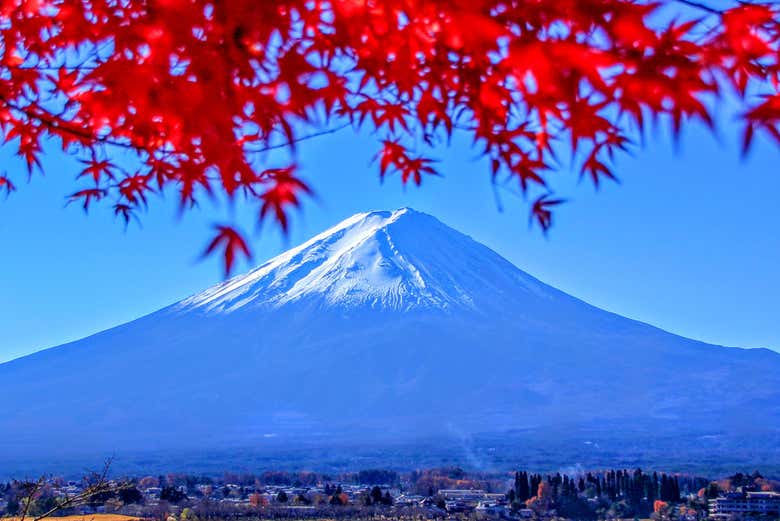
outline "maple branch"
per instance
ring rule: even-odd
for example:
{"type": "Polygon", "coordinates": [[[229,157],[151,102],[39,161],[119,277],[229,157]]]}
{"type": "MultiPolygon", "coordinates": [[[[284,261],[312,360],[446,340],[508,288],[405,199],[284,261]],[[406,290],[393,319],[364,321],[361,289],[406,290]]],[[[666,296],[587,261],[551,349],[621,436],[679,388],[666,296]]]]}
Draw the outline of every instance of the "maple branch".
{"type": "Polygon", "coordinates": [[[285,148],[297,143],[326,135],[332,134],[350,126],[350,123],[346,123],[333,128],[320,131],[305,135],[283,143],[279,143],[274,145],[270,145],[255,149],[248,148],[244,150],[249,153],[260,153],[276,149],[285,148]]]}
{"type": "Polygon", "coordinates": [[[673,0],[678,3],[682,4],[701,10],[708,12],[712,14],[723,15],[724,11],[694,0],[673,0]]]}
{"type": "MultiPolygon", "coordinates": [[[[712,14],[723,15],[726,11],[726,9],[719,9],[695,0],[674,0],[675,2],[707,12],[712,14]]],[[[778,1],[754,2],[743,0],[738,0],[734,2],[740,6],[752,5],[759,6],[774,6],[780,4],[778,1]]]]}
{"type": "MultiPolygon", "coordinates": [[[[93,141],[100,143],[132,150],[141,153],[149,153],[149,151],[141,146],[130,143],[96,135],[61,123],[55,116],[48,117],[43,114],[35,112],[20,106],[10,101],[0,94],[0,101],[13,110],[20,112],[29,118],[36,120],[51,129],[62,131],[83,139],[93,141]]],[[[255,149],[244,149],[249,153],[261,153],[267,151],[288,147],[296,143],[335,133],[350,126],[350,123],[345,123],[339,126],[299,137],[280,144],[270,145],[255,149]]]]}
{"type": "Polygon", "coordinates": [[[29,118],[39,122],[49,128],[64,132],[83,139],[100,143],[124,148],[140,152],[149,152],[141,146],[105,137],[97,136],[89,132],[74,128],[66,124],[66,122],[50,114],[48,116],[44,114],[29,110],[28,108],[17,105],[0,94],[0,102],[4,103],[7,107],[23,114],[29,118]]]}

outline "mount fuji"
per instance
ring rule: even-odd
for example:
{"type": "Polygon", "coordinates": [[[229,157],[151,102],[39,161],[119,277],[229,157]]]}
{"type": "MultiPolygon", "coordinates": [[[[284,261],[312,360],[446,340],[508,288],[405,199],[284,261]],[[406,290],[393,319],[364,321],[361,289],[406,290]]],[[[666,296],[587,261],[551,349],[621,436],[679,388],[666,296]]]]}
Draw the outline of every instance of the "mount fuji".
{"type": "MultiPolygon", "coordinates": [[[[780,354],[769,350],[722,347],[687,339],[591,306],[528,275],[491,250],[424,213],[403,209],[358,214],[252,270],[137,320],[69,344],[52,348],[0,365],[0,429],[3,451],[18,458],[112,453],[257,446],[266,443],[359,443],[380,445],[401,440],[462,438],[487,433],[495,439],[519,433],[538,432],[542,441],[608,431],[618,441],[641,435],[690,446],[721,439],[762,440],[775,457],[780,429],[780,354]]],[[[712,450],[731,450],[720,442],[712,450]]]]}

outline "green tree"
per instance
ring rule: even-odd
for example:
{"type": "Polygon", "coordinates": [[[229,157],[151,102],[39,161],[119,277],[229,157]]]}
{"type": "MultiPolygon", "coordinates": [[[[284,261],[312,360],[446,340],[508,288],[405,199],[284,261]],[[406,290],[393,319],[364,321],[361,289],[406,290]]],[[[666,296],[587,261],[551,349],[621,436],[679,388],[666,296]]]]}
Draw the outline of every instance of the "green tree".
{"type": "Polygon", "coordinates": [[[117,492],[118,498],[125,504],[139,504],[143,502],[143,496],[141,492],[134,486],[130,485],[119,488],[117,492]]]}
{"type": "Polygon", "coordinates": [[[9,499],[6,508],[6,514],[10,516],[14,516],[18,514],[20,509],[20,503],[16,495],[12,495],[9,499]]]}
{"type": "Polygon", "coordinates": [[[160,501],[165,501],[176,504],[186,499],[187,495],[176,488],[172,486],[166,486],[161,490],[160,497],[160,501]]]}

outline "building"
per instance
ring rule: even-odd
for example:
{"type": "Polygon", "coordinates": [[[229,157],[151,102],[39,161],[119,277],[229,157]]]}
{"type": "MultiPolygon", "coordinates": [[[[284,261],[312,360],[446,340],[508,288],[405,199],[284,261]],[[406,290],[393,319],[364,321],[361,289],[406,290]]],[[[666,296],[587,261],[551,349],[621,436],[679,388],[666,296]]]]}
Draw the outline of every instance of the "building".
{"type": "Polygon", "coordinates": [[[746,492],[740,492],[728,493],[725,495],[709,501],[709,514],[712,519],[728,519],[732,517],[749,518],[770,517],[777,518],[780,514],[780,493],[774,492],[761,492],[750,491],[746,492]]]}
{"type": "Polygon", "coordinates": [[[487,501],[479,501],[475,509],[475,513],[485,516],[497,516],[502,517],[506,516],[507,512],[506,506],[495,502],[487,501]]]}
{"type": "Polygon", "coordinates": [[[483,490],[470,489],[466,490],[458,489],[442,489],[437,492],[441,496],[446,500],[469,502],[475,502],[482,500],[487,496],[487,492],[483,490]]]}
{"type": "Polygon", "coordinates": [[[452,489],[443,489],[438,491],[438,494],[444,499],[447,512],[465,512],[475,510],[480,503],[493,505],[493,509],[505,505],[506,499],[504,494],[489,493],[483,490],[469,489],[470,490],[452,489]]]}
{"type": "Polygon", "coordinates": [[[395,505],[400,506],[422,506],[424,501],[426,498],[420,495],[410,495],[402,494],[395,498],[395,505]]]}

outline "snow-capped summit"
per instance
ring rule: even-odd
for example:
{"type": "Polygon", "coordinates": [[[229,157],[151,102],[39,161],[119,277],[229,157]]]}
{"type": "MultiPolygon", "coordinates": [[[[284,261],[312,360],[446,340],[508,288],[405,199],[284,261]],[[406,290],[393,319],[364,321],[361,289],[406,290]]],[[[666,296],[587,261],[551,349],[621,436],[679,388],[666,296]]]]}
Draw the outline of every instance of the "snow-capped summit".
{"type": "Polygon", "coordinates": [[[542,290],[542,284],[513,266],[493,251],[443,224],[432,216],[407,208],[394,211],[376,211],[356,214],[300,245],[274,258],[253,270],[184,300],[178,308],[184,312],[199,310],[209,312],[227,313],[251,306],[277,307],[292,302],[309,300],[319,306],[346,307],[367,306],[401,310],[417,307],[445,309],[453,307],[474,307],[475,300],[492,292],[542,290]]]}

